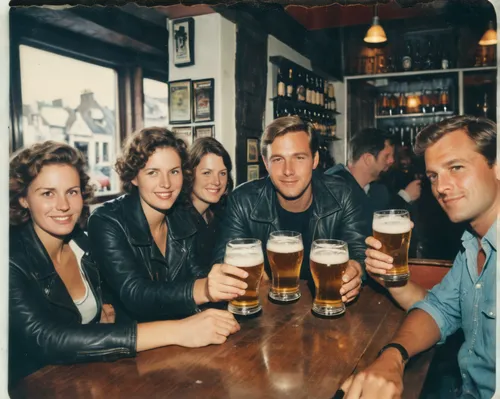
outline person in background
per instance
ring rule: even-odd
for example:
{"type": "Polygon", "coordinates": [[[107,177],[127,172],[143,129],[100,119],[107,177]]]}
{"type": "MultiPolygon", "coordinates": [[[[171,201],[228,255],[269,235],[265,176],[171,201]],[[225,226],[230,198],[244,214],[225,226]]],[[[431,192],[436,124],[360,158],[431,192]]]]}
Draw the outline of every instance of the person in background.
{"type": "Polygon", "coordinates": [[[193,182],[190,195],[192,206],[191,211],[197,230],[193,250],[198,264],[210,271],[212,252],[219,233],[219,227],[227,198],[234,186],[232,175],[232,162],[227,150],[215,139],[210,137],[198,138],[189,149],[189,157],[188,168],[193,172],[193,182]]]}
{"type": "MultiPolygon", "coordinates": [[[[116,168],[126,194],[97,208],[89,218],[90,255],[99,266],[107,287],[111,293],[117,316],[140,321],[175,319],[191,315],[199,311],[199,305],[212,301],[217,302],[221,300],[217,286],[208,286],[207,271],[197,263],[194,247],[197,229],[189,210],[183,204],[188,203],[192,174],[188,167],[188,158],[186,144],[167,129],[154,127],[140,130],[131,136],[124,146],[122,156],[116,161],[116,168]]],[[[216,272],[211,276],[220,277],[216,272]]]]}
{"type": "MultiPolygon", "coordinates": [[[[269,177],[245,183],[236,188],[229,198],[224,217],[221,224],[221,232],[215,247],[212,272],[220,270],[228,274],[236,274],[237,268],[222,263],[227,242],[231,239],[249,237],[259,239],[263,244],[266,274],[270,276],[270,268],[266,253],[266,245],[270,232],[278,230],[292,230],[302,233],[304,248],[304,255],[300,276],[302,280],[312,281],[309,262],[309,254],[312,241],[318,238],[334,238],[346,241],[349,247],[350,260],[343,278],[344,284],[341,291],[343,301],[348,302],[354,299],[360,291],[361,279],[364,272],[362,266],[365,248],[364,240],[369,230],[364,217],[360,198],[340,176],[326,176],[322,173],[314,173],[319,160],[317,139],[298,116],[288,116],[276,119],[266,127],[261,139],[261,152],[269,177]]],[[[246,283],[228,275],[224,282],[227,301],[237,296],[246,288],[246,283]]]]}
{"type": "Polygon", "coordinates": [[[9,380],[12,385],[21,378],[48,364],[67,364],[83,362],[108,361],[135,356],[137,352],[168,345],[195,347],[223,343],[229,335],[240,329],[232,315],[227,312],[212,309],[179,321],[164,321],[138,324],[133,321],[116,324],[112,307],[102,303],[100,275],[96,266],[86,254],[89,244],[87,236],[80,226],[86,219],[86,206],[92,195],[84,159],[79,151],[63,143],[47,141],[22,150],[11,157],[9,183],[11,227],[9,261],[9,380]]]}
{"type": "MultiPolygon", "coordinates": [[[[365,398],[375,398],[379,399],[399,397],[403,390],[403,375],[405,365],[409,358],[445,340],[459,329],[463,330],[465,340],[458,353],[458,362],[462,379],[461,398],[492,398],[495,391],[496,294],[497,240],[497,220],[500,207],[500,171],[496,160],[497,137],[497,125],[488,119],[465,116],[456,116],[426,127],[417,136],[415,152],[425,157],[426,174],[432,186],[432,191],[439,204],[453,223],[466,222],[468,226],[462,237],[462,248],[456,257],[452,268],[443,279],[420,301],[421,293],[414,295],[403,287],[398,295],[408,295],[407,300],[417,302],[412,305],[406,319],[389,344],[382,349],[377,360],[366,369],[351,377],[343,384],[342,389],[350,399],[365,398]]],[[[366,242],[373,248],[367,250],[366,266],[374,273],[382,274],[392,267],[392,258],[378,251],[382,244],[371,236],[366,242]]]]}

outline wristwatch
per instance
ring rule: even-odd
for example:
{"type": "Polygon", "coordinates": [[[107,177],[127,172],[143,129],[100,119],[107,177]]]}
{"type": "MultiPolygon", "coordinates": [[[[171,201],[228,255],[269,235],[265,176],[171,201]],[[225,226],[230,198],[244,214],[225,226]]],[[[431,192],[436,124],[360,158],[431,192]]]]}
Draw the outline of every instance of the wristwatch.
{"type": "Polygon", "coordinates": [[[392,348],[397,349],[400,353],[402,357],[403,365],[404,365],[408,362],[409,358],[409,356],[407,350],[401,344],[395,343],[390,343],[386,345],[378,352],[377,358],[386,350],[390,348],[392,348]]]}

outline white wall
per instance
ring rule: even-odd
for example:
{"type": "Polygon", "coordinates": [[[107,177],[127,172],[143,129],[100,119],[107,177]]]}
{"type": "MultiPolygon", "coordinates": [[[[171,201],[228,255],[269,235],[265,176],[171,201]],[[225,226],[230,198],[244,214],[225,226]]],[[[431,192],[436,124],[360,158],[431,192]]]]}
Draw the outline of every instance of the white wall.
{"type": "MultiPolygon", "coordinates": [[[[214,98],[214,122],[208,122],[198,124],[215,124],[215,138],[220,141],[229,153],[234,163],[236,141],[235,116],[235,65],[236,43],[236,26],[216,13],[194,17],[194,30],[195,34],[194,43],[195,64],[191,66],[178,68],[173,64],[173,51],[169,51],[169,81],[185,79],[198,79],[213,78],[215,83],[214,98]]],[[[169,20],[169,32],[172,32],[172,20],[169,20]]],[[[172,33],[169,45],[172,49],[172,33]]],[[[194,126],[196,124],[192,123],[188,125],[194,126]]]]}

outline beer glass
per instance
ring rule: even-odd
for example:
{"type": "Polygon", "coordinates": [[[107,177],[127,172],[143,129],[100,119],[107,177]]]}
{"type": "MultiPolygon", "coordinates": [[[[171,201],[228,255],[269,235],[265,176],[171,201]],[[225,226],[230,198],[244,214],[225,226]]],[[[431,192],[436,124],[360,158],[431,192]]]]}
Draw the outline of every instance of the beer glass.
{"type": "Polygon", "coordinates": [[[310,268],[316,289],[316,293],[312,309],[316,313],[323,316],[334,316],[339,315],[345,312],[345,308],[340,291],[342,284],[342,278],[348,264],[349,257],[347,244],[343,241],[331,239],[319,239],[312,242],[310,261],[310,268]]]}
{"type": "Polygon", "coordinates": [[[299,279],[303,256],[304,249],[301,234],[293,231],[276,231],[271,233],[267,243],[267,254],[272,274],[272,283],[269,294],[270,298],[276,301],[283,302],[293,301],[300,298],[299,279]]]}
{"type": "Polygon", "coordinates": [[[386,274],[379,275],[386,284],[402,283],[403,286],[408,280],[410,275],[408,264],[408,254],[411,235],[411,223],[408,210],[393,210],[388,210],[378,211],[374,213],[373,222],[373,236],[383,244],[380,251],[392,257],[394,261],[392,269],[388,270],[386,274]]]}
{"type": "MultiPolygon", "coordinates": [[[[257,239],[239,238],[227,242],[225,254],[224,263],[240,268],[248,273],[247,279],[240,279],[248,284],[245,294],[230,301],[227,309],[234,314],[241,315],[250,315],[258,312],[262,308],[259,298],[259,288],[264,266],[264,260],[261,241],[257,239]]],[[[235,278],[239,277],[231,276],[235,278]]]]}

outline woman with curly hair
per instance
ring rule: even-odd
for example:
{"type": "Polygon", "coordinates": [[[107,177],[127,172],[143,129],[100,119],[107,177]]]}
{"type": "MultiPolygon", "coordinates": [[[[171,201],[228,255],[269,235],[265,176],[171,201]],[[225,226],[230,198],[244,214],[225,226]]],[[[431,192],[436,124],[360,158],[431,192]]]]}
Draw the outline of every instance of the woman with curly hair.
{"type": "Polygon", "coordinates": [[[189,150],[189,168],[193,174],[193,183],[191,187],[190,199],[192,204],[191,213],[197,228],[194,251],[199,264],[207,268],[211,266],[212,249],[214,248],[220,222],[224,209],[226,199],[234,187],[234,183],[231,175],[232,169],[231,157],[219,141],[210,137],[205,137],[196,140],[189,150]]]}
{"type": "Polygon", "coordinates": [[[9,379],[11,383],[47,364],[106,361],[135,356],[136,352],[172,344],[193,347],[225,342],[227,336],[240,328],[228,312],[212,310],[178,321],[163,321],[137,324],[133,321],[115,324],[112,306],[103,305],[99,271],[87,254],[88,238],[78,224],[85,219],[83,211],[92,194],[82,153],[65,144],[48,141],[25,149],[14,155],[10,162],[10,222],[11,226],[9,264],[9,379]]]}
{"type": "Polygon", "coordinates": [[[226,274],[234,274],[243,279],[248,274],[235,267],[225,273],[219,268],[207,275],[207,270],[198,264],[193,247],[197,230],[187,207],[177,205],[188,201],[191,181],[186,144],[167,129],[154,127],[144,129],[133,134],[123,148],[123,153],[116,163],[116,169],[121,179],[125,195],[96,209],[89,219],[89,233],[92,257],[96,261],[111,292],[118,319],[123,316],[133,320],[143,321],[180,318],[199,312],[199,305],[233,298],[236,294],[228,296],[228,292],[244,293],[245,283],[226,274]]]}

